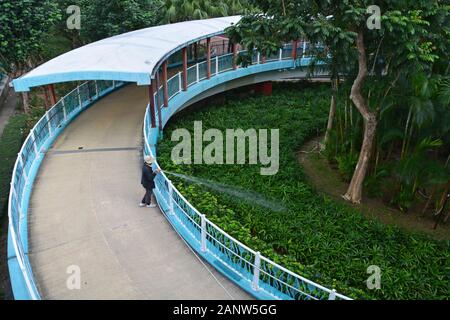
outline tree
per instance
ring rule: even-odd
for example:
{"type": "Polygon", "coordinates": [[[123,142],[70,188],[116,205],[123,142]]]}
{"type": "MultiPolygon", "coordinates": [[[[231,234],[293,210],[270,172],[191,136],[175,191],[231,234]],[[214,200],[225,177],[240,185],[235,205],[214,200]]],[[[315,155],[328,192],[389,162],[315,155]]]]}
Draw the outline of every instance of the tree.
{"type": "Polygon", "coordinates": [[[429,20],[449,10],[441,1],[411,1],[407,0],[387,1],[378,1],[380,9],[380,17],[371,17],[366,13],[374,1],[320,1],[286,0],[280,2],[275,0],[256,1],[263,14],[248,14],[236,25],[229,28],[228,33],[232,41],[241,43],[251,51],[255,47],[266,56],[277,50],[283,42],[306,37],[313,43],[319,41],[328,47],[330,53],[336,55],[335,62],[343,66],[348,60],[350,64],[344,74],[347,80],[353,81],[350,92],[350,98],[362,117],[364,124],[363,139],[357,164],[347,191],[343,197],[347,200],[357,204],[361,201],[363,184],[371,159],[376,133],[378,112],[384,100],[396,83],[402,72],[407,72],[412,67],[426,69],[439,57],[436,53],[438,49],[432,45],[431,39],[436,40],[437,36],[430,27],[429,20]],[[367,77],[381,80],[377,91],[380,99],[371,107],[368,102],[370,97],[375,96],[366,88],[367,77]],[[370,29],[367,24],[374,18],[380,18],[381,29],[370,29]],[[342,46],[349,50],[341,50],[342,46]]]}
{"type": "Polygon", "coordinates": [[[164,0],[162,23],[169,23],[192,20],[197,20],[217,17],[228,16],[245,13],[248,10],[252,9],[247,0],[218,0],[214,1],[204,0],[164,0]]]}
{"type": "MultiPolygon", "coordinates": [[[[40,61],[39,55],[43,48],[43,44],[42,40],[51,26],[55,24],[60,17],[56,4],[52,1],[48,0],[5,0],[0,2],[0,71],[9,74],[13,78],[17,77],[31,69],[40,61]]],[[[28,111],[28,97],[27,93],[23,93],[22,98],[25,111],[28,111]]]]}
{"type": "Polygon", "coordinates": [[[88,0],[79,0],[81,12],[81,37],[86,42],[90,42],[135,30],[156,25],[160,18],[159,16],[161,5],[161,1],[157,0],[98,0],[94,1],[88,0]]]}

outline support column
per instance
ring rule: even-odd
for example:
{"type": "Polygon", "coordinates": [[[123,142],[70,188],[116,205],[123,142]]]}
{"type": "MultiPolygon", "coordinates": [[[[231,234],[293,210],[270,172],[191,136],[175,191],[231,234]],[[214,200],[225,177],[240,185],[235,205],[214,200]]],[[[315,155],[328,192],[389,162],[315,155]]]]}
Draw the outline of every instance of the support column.
{"type": "Polygon", "coordinates": [[[168,97],[167,74],[167,60],[163,62],[162,69],[162,78],[163,84],[164,102],[164,107],[168,107],[168,97]]]}
{"type": "Polygon", "coordinates": [[[160,96],[160,90],[159,92],[160,86],[160,84],[159,69],[156,73],[156,99],[158,114],[158,124],[159,130],[162,130],[162,114],[160,96]]]}
{"type": "Polygon", "coordinates": [[[183,66],[183,87],[183,91],[186,91],[187,89],[187,63],[188,65],[187,56],[187,50],[185,46],[182,50],[183,66]]]}
{"type": "Polygon", "coordinates": [[[51,105],[51,101],[49,97],[48,90],[48,86],[43,86],[44,95],[45,99],[45,109],[47,110],[49,109],[51,105]]]}
{"type": "Polygon", "coordinates": [[[295,60],[297,59],[297,52],[298,42],[299,41],[295,40],[292,43],[292,59],[295,60]]]}
{"type": "Polygon", "coordinates": [[[51,102],[52,106],[56,104],[57,100],[57,97],[55,91],[54,86],[55,85],[52,84],[48,85],[48,86],[50,93],[51,102]]]}
{"type": "Polygon", "coordinates": [[[151,120],[151,127],[154,128],[156,127],[155,105],[154,94],[154,82],[153,80],[149,86],[148,85],[149,99],[150,110],[151,120]]]}
{"type": "Polygon", "coordinates": [[[196,42],[193,44],[194,54],[194,59],[195,63],[198,63],[198,42],[196,42]]]}
{"type": "Polygon", "coordinates": [[[272,82],[268,81],[269,82],[265,82],[256,84],[254,88],[256,93],[257,93],[261,94],[265,96],[269,96],[272,95],[272,82]]]}
{"type": "Polygon", "coordinates": [[[233,44],[232,46],[233,52],[233,70],[236,70],[237,68],[237,44],[233,44]]]}
{"type": "Polygon", "coordinates": [[[206,54],[207,64],[207,79],[210,79],[211,75],[211,38],[207,38],[206,54]]]}

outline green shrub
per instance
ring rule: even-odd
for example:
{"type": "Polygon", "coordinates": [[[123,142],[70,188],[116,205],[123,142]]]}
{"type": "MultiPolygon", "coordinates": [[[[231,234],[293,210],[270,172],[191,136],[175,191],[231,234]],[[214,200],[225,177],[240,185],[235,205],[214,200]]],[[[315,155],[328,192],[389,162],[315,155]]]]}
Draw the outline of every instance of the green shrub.
{"type": "Polygon", "coordinates": [[[172,119],[166,128],[165,138],[158,146],[158,159],[164,169],[211,180],[262,194],[269,200],[281,202],[288,210],[275,212],[221,193],[214,192],[197,185],[191,185],[174,178],[175,184],[192,204],[228,233],[278,263],[310,279],[354,298],[375,299],[448,299],[450,283],[449,278],[450,242],[438,242],[421,235],[410,233],[363,217],[361,213],[318,194],[308,184],[298,162],[296,152],[301,145],[324,128],[326,124],[330,93],[327,86],[308,87],[284,86],[275,87],[273,96],[231,100],[223,106],[212,106],[190,113],[185,112],[172,119]],[[193,132],[193,121],[203,120],[203,129],[216,128],[223,130],[227,128],[268,128],[280,129],[280,170],[275,176],[261,176],[257,165],[174,165],[170,159],[171,151],[176,142],[170,141],[171,133],[175,128],[185,128],[193,132]],[[381,290],[368,290],[366,286],[367,268],[371,265],[378,265],[382,270],[381,290]]]}

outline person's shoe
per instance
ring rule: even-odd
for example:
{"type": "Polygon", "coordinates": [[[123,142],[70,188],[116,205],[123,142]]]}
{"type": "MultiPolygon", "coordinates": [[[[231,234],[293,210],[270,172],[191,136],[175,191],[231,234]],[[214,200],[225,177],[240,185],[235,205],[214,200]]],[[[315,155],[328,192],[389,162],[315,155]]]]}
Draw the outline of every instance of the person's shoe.
{"type": "Polygon", "coordinates": [[[151,204],[146,206],[148,207],[146,208],[155,208],[156,206],[156,204],[151,204]]]}
{"type": "Polygon", "coordinates": [[[144,207],[145,205],[145,203],[141,203],[140,202],[139,207],[144,207]]]}

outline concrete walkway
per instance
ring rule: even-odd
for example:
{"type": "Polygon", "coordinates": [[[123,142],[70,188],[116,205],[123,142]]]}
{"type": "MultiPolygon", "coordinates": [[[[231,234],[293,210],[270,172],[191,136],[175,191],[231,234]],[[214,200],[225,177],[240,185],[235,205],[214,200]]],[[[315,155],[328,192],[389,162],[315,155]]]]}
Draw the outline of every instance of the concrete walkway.
{"type": "Polygon", "coordinates": [[[104,98],[82,114],[63,132],[44,160],[35,183],[30,203],[29,222],[30,261],[43,299],[247,299],[251,297],[208,266],[212,275],[178,236],[159,210],[138,207],[144,191],[140,184],[142,125],[147,97],[146,88],[130,85],[104,98]],[[68,290],[67,281],[71,275],[67,273],[69,266],[78,266],[81,272],[81,289],[68,290]]]}

